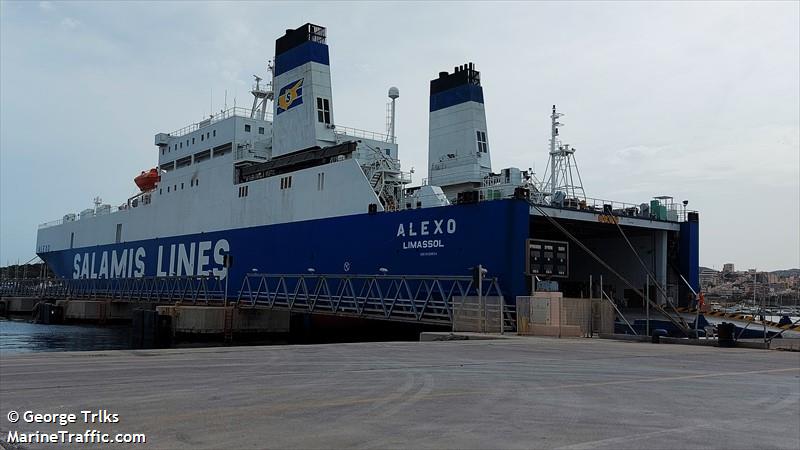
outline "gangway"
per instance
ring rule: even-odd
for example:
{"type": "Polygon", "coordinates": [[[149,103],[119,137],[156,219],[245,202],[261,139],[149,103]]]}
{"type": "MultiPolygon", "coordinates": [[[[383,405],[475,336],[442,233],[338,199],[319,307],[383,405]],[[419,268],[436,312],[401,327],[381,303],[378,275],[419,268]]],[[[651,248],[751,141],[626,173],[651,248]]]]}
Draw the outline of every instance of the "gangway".
{"type": "Polygon", "coordinates": [[[356,275],[326,274],[268,274],[252,273],[245,276],[236,303],[241,308],[255,308],[260,307],[285,309],[295,312],[315,314],[328,314],[395,321],[447,325],[452,325],[455,318],[469,309],[482,308],[479,312],[485,318],[490,308],[497,317],[503,318],[498,325],[499,331],[515,329],[514,308],[505,302],[498,278],[484,278],[480,286],[467,276],[356,275]]]}
{"type": "Polygon", "coordinates": [[[23,279],[3,280],[0,284],[0,297],[38,297],[44,299],[108,299],[114,301],[120,301],[170,304],[179,302],[186,303],[223,304],[225,296],[224,283],[218,276],[177,276],[118,278],[42,279],[23,279]]]}
{"type": "Polygon", "coordinates": [[[211,306],[234,306],[238,308],[261,308],[286,310],[297,313],[320,314],[404,322],[454,326],[472,326],[478,331],[495,330],[500,332],[515,330],[516,322],[514,299],[504,298],[498,277],[485,277],[478,284],[471,276],[315,274],[275,274],[249,273],[243,279],[239,290],[227,290],[225,280],[215,276],[175,276],[108,279],[46,279],[4,280],[0,285],[0,297],[36,297],[42,299],[80,299],[119,302],[169,304],[203,304],[211,306]]]}

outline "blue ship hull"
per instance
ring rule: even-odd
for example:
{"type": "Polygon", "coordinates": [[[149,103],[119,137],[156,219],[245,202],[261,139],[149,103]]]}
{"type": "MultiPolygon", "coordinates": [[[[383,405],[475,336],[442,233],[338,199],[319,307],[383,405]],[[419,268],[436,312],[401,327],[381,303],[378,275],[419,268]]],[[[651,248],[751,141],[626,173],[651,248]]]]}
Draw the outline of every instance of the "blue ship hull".
{"type": "Polygon", "coordinates": [[[497,277],[507,302],[526,293],[525,262],[525,241],[529,235],[529,206],[524,200],[500,200],[496,201],[385,213],[366,214],[161,238],[40,253],[42,258],[58,276],[65,278],[118,278],[148,276],[216,274],[227,278],[234,296],[246,273],[254,271],[265,273],[305,273],[311,267],[318,273],[341,274],[375,274],[385,267],[392,275],[469,275],[471,266],[481,264],[489,270],[488,276],[497,277]],[[231,254],[233,265],[227,272],[223,265],[224,254],[231,254]]]}

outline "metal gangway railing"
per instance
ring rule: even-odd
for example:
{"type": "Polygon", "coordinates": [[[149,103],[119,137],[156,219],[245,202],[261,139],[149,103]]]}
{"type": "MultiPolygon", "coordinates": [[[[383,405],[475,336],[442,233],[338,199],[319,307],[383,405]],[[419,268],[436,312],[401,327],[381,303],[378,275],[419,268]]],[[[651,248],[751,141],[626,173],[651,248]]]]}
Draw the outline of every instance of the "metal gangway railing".
{"type": "Polygon", "coordinates": [[[48,295],[63,291],[65,288],[64,280],[60,279],[38,278],[14,278],[12,279],[4,279],[0,280],[0,297],[47,297],[48,295]]]}
{"type": "Polygon", "coordinates": [[[47,279],[0,280],[0,296],[31,296],[55,299],[61,298],[80,299],[102,299],[120,301],[162,303],[223,304],[225,299],[225,283],[217,276],[158,276],[123,278],[115,278],[47,279]]]}
{"type": "Polygon", "coordinates": [[[492,314],[500,322],[496,327],[501,331],[515,329],[514,307],[505,302],[497,277],[482,280],[480,290],[471,277],[461,276],[348,275],[340,274],[272,274],[250,273],[245,276],[236,303],[240,308],[259,307],[286,309],[294,312],[323,314],[446,325],[452,325],[454,317],[458,317],[460,312],[475,309],[476,305],[483,305],[487,310],[499,307],[499,313],[492,314]],[[496,302],[474,301],[481,298],[496,299],[496,302]]]}

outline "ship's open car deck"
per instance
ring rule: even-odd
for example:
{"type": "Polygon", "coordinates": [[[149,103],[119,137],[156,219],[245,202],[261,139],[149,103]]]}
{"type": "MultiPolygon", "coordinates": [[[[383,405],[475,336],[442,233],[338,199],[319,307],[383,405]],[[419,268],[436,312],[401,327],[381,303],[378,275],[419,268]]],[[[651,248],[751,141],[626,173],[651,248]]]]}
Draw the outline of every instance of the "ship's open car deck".
{"type": "MultiPolygon", "coordinates": [[[[681,227],[679,223],[626,217],[619,219],[620,228],[612,222],[605,221],[608,217],[596,213],[549,208],[541,209],[638,289],[645,293],[649,273],[663,285],[674,303],[686,305],[691,291],[681,279],[679,252],[681,227]],[[620,227],[636,252],[632,250],[621,233],[620,227]]],[[[529,238],[569,242],[569,269],[567,277],[551,277],[553,281],[558,281],[560,290],[569,297],[599,297],[601,276],[604,292],[622,306],[635,307],[643,305],[643,299],[623,281],[611,273],[549,221],[544,215],[538,212],[530,217],[529,238]],[[590,293],[590,276],[593,287],[590,293]]],[[[650,279],[649,295],[663,304],[665,299],[659,297],[655,282],[650,279]]]]}

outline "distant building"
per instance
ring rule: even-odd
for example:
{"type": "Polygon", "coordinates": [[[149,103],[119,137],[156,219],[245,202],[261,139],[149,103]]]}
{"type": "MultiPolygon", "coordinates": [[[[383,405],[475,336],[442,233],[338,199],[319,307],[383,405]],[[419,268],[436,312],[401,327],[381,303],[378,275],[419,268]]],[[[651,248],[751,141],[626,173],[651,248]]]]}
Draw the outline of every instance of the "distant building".
{"type": "Polygon", "coordinates": [[[777,283],[780,281],[780,277],[777,274],[773,273],[768,273],[767,276],[768,283],[772,284],[773,283],[777,283]]]}
{"type": "Polygon", "coordinates": [[[723,266],[722,272],[725,273],[730,273],[735,272],[735,270],[734,263],[725,263],[723,266]]]}
{"type": "Polygon", "coordinates": [[[706,291],[709,287],[716,286],[719,282],[719,273],[712,269],[707,268],[703,268],[700,272],[699,277],[701,288],[706,291]]]}

